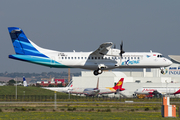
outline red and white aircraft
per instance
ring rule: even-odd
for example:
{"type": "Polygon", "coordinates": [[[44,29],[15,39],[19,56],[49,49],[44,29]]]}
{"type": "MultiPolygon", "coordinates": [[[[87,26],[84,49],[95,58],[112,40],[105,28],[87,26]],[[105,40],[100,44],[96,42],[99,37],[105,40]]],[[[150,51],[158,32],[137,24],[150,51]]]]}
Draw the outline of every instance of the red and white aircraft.
{"type": "Polygon", "coordinates": [[[145,94],[149,95],[164,94],[171,95],[180,94],[180,87],[167,87],[169,88],[165,87],[143,87],[145,88],[140,88],[135,91],[134,93],[137,94],[145,94]]]}

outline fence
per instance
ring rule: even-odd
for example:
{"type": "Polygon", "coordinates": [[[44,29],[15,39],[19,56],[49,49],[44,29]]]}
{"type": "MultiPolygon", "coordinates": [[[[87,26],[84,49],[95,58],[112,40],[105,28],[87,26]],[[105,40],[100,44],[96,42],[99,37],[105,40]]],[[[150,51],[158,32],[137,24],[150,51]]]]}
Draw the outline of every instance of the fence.
{"type": "MultiPolygon", "coordinates": [[[[57,95],[56,98],[57,101],[110,101],[108,102],[115,101],[123,102],[127,101],[142,102],[142,101],[147,102],[162,102],[162,98],[145,98],[141,99],[137,98],[129,98],[119,97],[121,98],[113,97],[112,98],[106,97],[87,97],[85,96],[81,97],[83,96],[65,95],[57,95]]],[[[15,95],[0,95],[0,102],[7,101],[30,101],[28,102],[32,101],[37,102],[35,101],[44,102],[50,102],[54,101],[54,95],[17,95],[17,100],[15,95]]],[[[175,98],[170,98],[171,100],[171,102],[179,102],[180,100],[180,98],[177,98],[173,97],[175,98]]]]}

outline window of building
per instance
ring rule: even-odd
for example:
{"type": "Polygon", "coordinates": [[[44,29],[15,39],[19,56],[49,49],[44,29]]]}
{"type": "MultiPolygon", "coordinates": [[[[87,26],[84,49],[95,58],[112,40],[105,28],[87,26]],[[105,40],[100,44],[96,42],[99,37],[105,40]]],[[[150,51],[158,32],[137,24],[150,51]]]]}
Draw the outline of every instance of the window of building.
{"type": "Polygon", "coordinates": [[[138,83],[142,82],[139,80],[134,81],[137,83],[138,83]]]}

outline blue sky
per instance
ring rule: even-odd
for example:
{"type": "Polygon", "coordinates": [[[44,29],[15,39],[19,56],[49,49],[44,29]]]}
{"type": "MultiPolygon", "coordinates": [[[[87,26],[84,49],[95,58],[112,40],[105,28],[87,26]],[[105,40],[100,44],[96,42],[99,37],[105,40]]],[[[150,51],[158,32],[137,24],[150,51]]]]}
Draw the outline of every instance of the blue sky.
{"type": "MultiPolygon", "coordinates": [[[[161,52],[166,58],[169,55],[179,55],[180,35],[180,1],[176,0],[145,0],[116,0],[112,1],[106,0],[64,0],[18,0],[14,1],[10,0],[2,0],[0,6],[0,25],[1,23],[0,32],[1,38],[0,51],[1,59],[0,68],[0,72],[39,72],[37,73],[54,71],[55,72],[67,71],[67,69],[50,68],[38,65],[14,60],[8,58],[8,54],[14,54],[14,50],[11,41],[7,28],[8,27],[20,27],[25,33],[28,38],[39,46],[46,48],[64,52],[76,51],[83,51],[87,52],[96,50],[99,46],[101,44],[105,42],[113,42],[119,49],[119,44],[123,39],[124,45],[124,50],[128,52],[147,52],[151,50],[155,52],[161,52]]],[[[83,69],[72,69],[73,72],[79,71],[83,69]]]]}

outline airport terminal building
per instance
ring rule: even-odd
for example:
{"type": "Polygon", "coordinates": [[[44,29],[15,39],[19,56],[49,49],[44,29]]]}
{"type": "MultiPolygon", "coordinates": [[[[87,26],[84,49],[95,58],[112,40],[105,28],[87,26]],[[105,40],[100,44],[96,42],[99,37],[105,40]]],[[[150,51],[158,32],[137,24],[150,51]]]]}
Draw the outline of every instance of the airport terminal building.
{"type": "MultiPolygon", "coordinates": [[[[165,68],[163,75],[160,70],[161,69],[150,69],[150,71],[148,73],[145,68],[141,71],[143,72],[131,71],[124,71],[126,72],[120,71],[105,71],[101,74],[95,77],[92,71],[82,71],[81,76],[77,77],[72,77],[73,85],[73,87],[78,88],[95,88],[97,85],[97,81],[99,77],[99,88],[112,87],[122,78],[124,78],[124,83],[122,87],[126,89],[125,90],[120,92],[121,96],[127,97],[131,97],[135,96],[135,93],[134,93],[138,88],[149,87],[149,88],[154,87],[161,87],[165,88],[172,87],[176,88],[179,87],[180,89],[180,64],[178,63],[174,63],[170,66],[165,68]]],[[[112,97],[118,95],[112,94],[107,95],[112,97]]],[[[179,93],[175,96],[180,97],[179,93]]]]}

